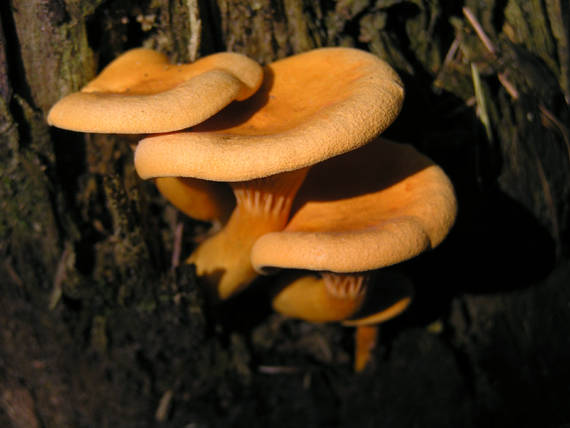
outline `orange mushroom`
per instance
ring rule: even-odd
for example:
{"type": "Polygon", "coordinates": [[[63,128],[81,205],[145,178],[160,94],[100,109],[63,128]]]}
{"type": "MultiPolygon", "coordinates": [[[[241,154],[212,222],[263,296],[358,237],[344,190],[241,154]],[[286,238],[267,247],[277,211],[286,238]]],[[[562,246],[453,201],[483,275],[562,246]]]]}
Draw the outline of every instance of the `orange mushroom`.
{"type": "MultiPolygon", "coordinates": [[[[252,247],[251,256],[252,265],[259,273],[267,273],[279,269],[295,269],[303,272],[312,271],[296,278],[280,288],[273,300],[273,306],[278,312],[294,317],[317,322],[339,321],[352,326],[371,326],[395,316],[404,310],[411,301],[411,289],[405,287],[388,303],[379,301],[370,275],[372,271],[404,261],[439,245],[453,225],[457,209],[453,186],[441,168],[409,146],[378,139],[365,147],[319,164],[311,170],[295,201],[291,218],[284,229],[261,236],[252,247]]],[[[368,351],[364,340],[370,341],[372,333],[357,332],[357,338],[356,369],[363,369],[368,351]]]]}
{"type": "Polygon", "coordinates": [[[78,92],[70,94],[56,103],[49,112],[47,120],[49,124],[65,129],[82,132],[134,134],[170,132],[195,125],[207,119],[235,100],[244,100],[253,94],[261,84],[263,70],[256,62],[240,54],[225,52],[204,57],[191,64],[177,65],[169,64],[166,56],[156,51],[140,48],[128,51],[113,61],[93,80],[78,92]]]}
{"type": "MultiPolygon", "coordinates": [[[[127,51],[104,68],[101,73],[78,92],[68,95],[56,103],[48,113],[48,124],[61,128],[80,132],[135,134],[169,132],[187,128],[205,120],[235,100],[243,100],[252,95],[261,85],[263,74],[262,66],[240,54],[225,52],[204,57],[190,64],[176,65],[170,64],[164,54],[148,49],[139,48],[127,51]]],[[[155,180],[159,191],[178,208],[190,217],[222,224],[227,220],[235,204],[230,188],[220,184],[191,178],[183,179],[166,177],[155,180]]]]}
{"type": "Polygon", "coordinates": [[[249,253],[255,241],[262,235],[283,229],[288,221],[292,202],[310,166],[329,158],[355,149],[366,144],[390,125],[399,112],[403,99],[402,83],[391,67],[373,55],[359,50],[346,48],[324,48],[297,55],[273,63],[266,67],[263,85],[253,97],[241,103],[234,103],[209,120],[195,127],[189,132],[180,132],[146,138],[139,142],[135,155],[135,167],[142,178],[167,177],[189,177],[230,183],[236,198],[236,207],[226,225],[220,232],[200,245],[187,260],[196,265],[197,273],[211,285],[220,298],[225,299],[245,288],[257,275],[250,264],[249,253]]]}

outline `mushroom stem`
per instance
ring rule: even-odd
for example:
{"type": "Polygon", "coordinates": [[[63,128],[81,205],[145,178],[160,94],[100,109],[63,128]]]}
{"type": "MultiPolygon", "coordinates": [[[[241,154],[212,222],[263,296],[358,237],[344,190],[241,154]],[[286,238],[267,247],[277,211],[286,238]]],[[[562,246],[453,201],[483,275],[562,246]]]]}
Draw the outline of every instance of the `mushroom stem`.
{"type": "Polygon", "coordinates": [[[371,357],[371,354],[376,345],[378,333],[378,325],[363,325],[357,327],[355,333],[355,344],[354,367],[354,372],[360,372],[364,370],[368,363],[371,357]]]}
{"type": "Polygon", "coordinates": [[[251,264],[250,257],[251,248],[259,237],[270,232],[282,230],[288,221],[293,199],[306,176],[308,168],[292,171],[249,181],[230,183],[236,199],[236,206],[224,228],[218,233],[201,244],[188,258],[186,262],[195,264],[197,275],[213,288],[219,299],[226,299],[241,291],[254,280],[257,275],[251,264]]]}

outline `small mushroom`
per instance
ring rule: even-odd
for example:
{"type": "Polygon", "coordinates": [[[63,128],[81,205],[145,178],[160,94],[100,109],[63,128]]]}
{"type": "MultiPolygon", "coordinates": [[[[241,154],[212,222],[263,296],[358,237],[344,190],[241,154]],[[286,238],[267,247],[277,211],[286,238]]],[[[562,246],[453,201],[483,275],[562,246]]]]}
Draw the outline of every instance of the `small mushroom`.
{"type": "Polygon", "coordinates": [[[273,308],[278,312],[292,318],[297,318],[312,322],[341,322],[346,326],[356,327],[354,367],[357,372],[363,370],[370,358],[370,354],[375,345],[377,333],[377,324],[389,320],[404,311],[412,301],[413,288],[409,280],[402,275],[395,272],[380,270],[380,271],[349,274],[326,272],[316,272],[298,271],[288,272],[274,283],[271,289],[273,308]]]}
{"type": "MultiPolygon", "coordinates": [[[[272,302],[278,312],[294,317],[316,322],[341,321],[346,325],[371,326],[397,315],[407,307],[411,299],[411,287],[403,286],[388,299],[384,297],[378,301],[376,286],[370,279],[370,272],[404,261],[438,245],[444,238],[454,223],[456,212],[456,201],[452,184],[442,170],[430,160],[409,146],[378,139],[363,148],[329,160],[314,167],[310,172],[295,201],[290,221],[283,230],[262,235],[255,243],[251,252],[252,265],[258,272],[266,273],[279,269],[295,269],[302,272],[311,271],[282,286],[272,302]]],[[[359,371],[364,367],[368,351],[364,339],[369,342],[372,335],[367,326],[367,333],[357,333],[356,367],[359,371]]]]}
{"type": "Polygon", "coordinates": [[[190,127],[207,119],[235,100],[244,100],[253,94],[260,86],[263,74],[261,66],[245,56],[235,53],[223,52],[204,57],[190,64],[178,65],[169,64],[166,56],[153,50],[140,48],[128,51],[113,61],[93,80],[78,92],[70,94],[56,103],[49,112],[47,120],[49,124],[61,128],[80,132],[132,134],[169,132],[190,127]]]}
{"type": "Polygon", "coordinates": [[[252,245],[262,235],[284,228],[288,220],[292,202],[310,166],[329,158],[355,149],[366,144],[390,125],[399,112],[403,99],[402,83],[391,67],[373,55],[359,50],[346,48],[323,48],[274,62],[266,67],[263,85],[254,96],[244,102],[234,103],[209,120],[189,131],[149,137],[139,142],[135,155],[135,167],[142,178],[167,177],[189,177],[230,183],[236,198],[236,207],[225,227],[217,234],[200,245],[187,260],[196,265],[197,273],[213,286],[220,298],[225,299],[246,287],[257,275],[250,264],[249,253],[252,245]]]}

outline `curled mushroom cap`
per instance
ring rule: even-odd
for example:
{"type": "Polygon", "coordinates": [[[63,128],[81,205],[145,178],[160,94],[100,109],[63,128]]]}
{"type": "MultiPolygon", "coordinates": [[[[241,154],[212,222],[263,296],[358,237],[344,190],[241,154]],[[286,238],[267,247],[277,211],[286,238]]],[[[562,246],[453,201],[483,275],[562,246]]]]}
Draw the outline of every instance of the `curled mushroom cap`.
{"type": "Polygon", "coordinates": [[[158,52],[141,48],[128,51],[109,64],[100,74],[79,92],[68,95],[53,106],[48,115],[48,124],[62,128],[82,132],[119,133],[156,133],[180,130],[202,122],[222,109],[233,101],[246,99],[259,88],[263,75],[262,68],[254,61],[242,55],[234,53],[219,53],[202,58],[191,64],[175,65],[169,63],[166,56],[158,52]]]}
{"type": "Polygon", "coordinates": [[[199,246],[187,261],[196,264],[197,273],[215,288],[219,298],[227,298],[245,288],[256,276],[249,259],[251,246],[261,235],[282,229],[286,225],[294,198],[305,177],[310,166],[329,158],[365,145],[392,122],[400,111],[403,98],[402,83],[393,69],[375,56],[359,50],[344,48],[327,48],[312,51],[275,62],[266,67],[263,85],[249,100],[232,104],[218,114],[188,131],[148,137],[139,142],[135,154],[135,166],[141,178],[170,177],[191,177],[215,181],[230,182],[236,198],[236,208],[223,230],[199,246]]]}
{"type": "Polygon", "coordinates": [[[374,270],[406,260],[436,246],[444,239],[454,222],[457,209],[453,186],[442,169],[410,146],[379,140],[356,151],[330,160],[314,167],[300,190],[292,210],[292,217],[283,231],[268,233],[258,239],[252,249],[251,258],[254,268],[260,272],[273,268],[304,269],[345,273],[374,270]]]}
{"type": "Polygon", "coordinates": [[[390,66],[372,54],[349,48],[322,48],[274,62],[266,67],[263,85],[254,96],[242,103],[235,103],[211,119],[187,132],[148,137],[139,142],[135,157],[136,168],[142,178],[162,176],[189,176],[218,181],[244,181],[303,168],[364,145],[390,125],[400,111],[404,92],[400,79],[390,66]]]}
{"type": "Polygon", "coordinates": [[[374,284],[370,279],[371,271],[401,262],[437,245],[444,239],[454,222],[457,208],[452,184],[442,170],[430,160],[407,145],[396,144],[379,138],[365,147],[319,164],[312,169],[298,193],[290,220],[284,229],[261,236],[252,247],[251,258],[253,267],[260,272],[268,272],[277,268],[298,270],[305,273],[280,288],[273,298],[273,306],[279,313],[310,321],[342,321],[345,325],[357,327],[356,338],[355,369],[360,372],[365,366],[376,339],[375,324],[385,321],[401,313],[411,302],[412,290],[409,284],[389,278],[385,284],[374,284]],[[320,272],[311,274],[306,270],[320,272]]]}

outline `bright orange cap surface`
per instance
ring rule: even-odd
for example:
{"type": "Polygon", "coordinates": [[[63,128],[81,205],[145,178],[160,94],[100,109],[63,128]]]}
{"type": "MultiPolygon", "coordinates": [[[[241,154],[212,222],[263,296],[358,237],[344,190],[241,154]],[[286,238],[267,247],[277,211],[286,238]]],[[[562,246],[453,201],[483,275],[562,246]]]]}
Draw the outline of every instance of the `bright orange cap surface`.
{"type": "Polygon", "coordinates": [[[379,139],[358,150],[316,165],[309,173],[295,200],[291,218],[284,231],[265,234],[256,241],[251,253],[252,264],[258,272],[266,268],[287,268],[350,273],[377,269],[412,258],[425,250],[437,246],[444,238],[454,223],[457,206],[452,184],[442,170],[430,160],[409,146],[379,139]]]}
{"type": "Polygon", "coordinates": [[[175,65],[169,63],[166,56],[158,52],[142,48],[128,51],[109,64],[100,74],[79,92],[68,95],[53,106],[48,115],[48,124],[62,128],[82,132],[115,133],[152,133],[169,132],[186,128],[206,120],[236,99],[242,100],[252,95],[260,86],[263,75],[261,66],[245,56],[234,53],[219,53],[202,58],[191,64],[175,65]]]}
{"type": "Polygon", "coordinates": [[[355,149],[367,143],[389,126],[399,113],[403,100],[404,91],[400,79],[390,66],[372,54],[360,50],[347,48],[325,48],[311,51],[274,62],[265,68],[264,84],[253,97],[242,103],[234,103],[214,117],[189,131],[149,137],[140,141],[135,154],[135,165],[141,178],[164,176],[186,176],[218,181],[242,181],[263,177],[312,165],[326,159],[355,149]]]}

